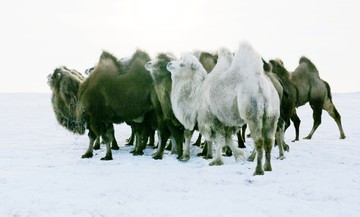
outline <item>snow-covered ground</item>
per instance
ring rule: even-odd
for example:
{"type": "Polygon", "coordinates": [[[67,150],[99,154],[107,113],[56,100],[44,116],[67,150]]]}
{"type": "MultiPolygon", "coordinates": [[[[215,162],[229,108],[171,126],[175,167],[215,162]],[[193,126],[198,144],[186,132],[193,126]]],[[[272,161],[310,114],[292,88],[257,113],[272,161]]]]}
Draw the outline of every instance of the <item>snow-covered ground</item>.
{"type": "MultiPolygon", "coordinates": [[[[105,147],[98,151],[92,159],[80,159],[88,144],[87,136],[75,136],[57,124],[50,103],[50,94],[0,94],[0,217],[42,217],[63,216],[147,217],[151,216],[162,217],[168,216],[225,217],[235,216],[258,217],[266,216],[273,217],[290,216],[309,217],[356,217],[360,215],[360,112],[360,93],[333,94],[334,102],[342,116],[343,125],[347,138],[340,141],[338,129],[334,121],[324,111],[322,123],[311,140],[302,140],[294,143],[290,142],[294,136],[294,127],[290,127],[286,135],[286,140],[290,146],[290,152],[286,154],[286,160],[277,160],[278,150],[274,148],[272,154],[272,172],[266,172],[264,176],[253,176],[255,162],[236,163],[232,157],[225,157],[225,165],[216,167],[207,166],[209,161],[195,156],[199,149],[192,147],[192,159],[184,164],[167,152],[161,161],[152,160],[151,155],[154,150],[148,147],[144,156],[132,156],[129,152],[132,148],[123,146],[126,138],[130,135],[130,128],[124,124],[116,126],[116,138],[122,146],[119,151],[113,151],[113,161],[99,161],[105,154],[105,147]]],[[[306,136],[312,127],[312,114],[309,106],[305,105],[297,110],[302,122],[300,128],[300,138],[306,136]]],[[[245,153],[249,154],[252,149],[252,142],[248,138],[245,153]]]]}

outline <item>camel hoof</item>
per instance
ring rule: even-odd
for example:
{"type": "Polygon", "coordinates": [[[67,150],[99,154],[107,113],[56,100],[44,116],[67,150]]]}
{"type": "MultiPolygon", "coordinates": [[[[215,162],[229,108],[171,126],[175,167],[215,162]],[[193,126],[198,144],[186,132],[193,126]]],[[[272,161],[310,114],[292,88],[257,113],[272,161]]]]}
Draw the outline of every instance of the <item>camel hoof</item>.
{"type": "Polygon", "coordinates": [[[287,158],[284,156],[280,156],[276,158],[279,160],[283,160],[287,158]]]}
{"type": "Polygon", "coordinates": [[[184,162],[188,161],[189,159],[190,161],[190,156],[186,156],[184,155],[180,157],[179,160],[179,161],[184,162]]]}
{"type": "Polygon", "coordinates": [[[141,156],[145,153],[142,151],[135,151],[135,150],[131,153],[133,153],[133,156],[141,156]]]}
{"type": "Polygon", "coordinates": [[[93,153],[85,153],[84,156],[83,154],[81,158],[92,158],[93,157],[93,153]]]}
{"type": "Polygon", "coordinates": [[[162,160],[163,156],[159,154],[155,154],[153,157],[153,159],[158,160],[162,160]]]}
{"type": "Polygon", "coordinates": [[[113,160],[112,156],[106,156],[102,158],[100,159],[102,160],[106,160],[104,161],[113,160]]]}
{"type": "Polygon", "coordinates": [[[213,159],[213,156],[211,155],[206,155],[202,158],[207,159],[213,159]]]}
{"type": "Polygon", "coordinates": [[[250,157],[247,158],[248,163],[249,162],[253,162],[255,158],[255,157],[250,156],[250,157]]]}
{"type": "Polygon", "coordinates": [[[302,139],[310,140],[312,138],[309,136],[307,136],[302,139]]]}
{"type": "Polygon", "coordinates": [[[289,152],[290,148],[289,145],[284,145],[283,149],[285,149],[283,150],[289,152]]]}
{"type": "Polygon", "coordinates": [[[110,148],[113,150],[119,150],[120,148],[120,147],[116,145],[115,147],[114,145],[110,148]]]}
{"type": "Polygon", "coordinates": [[[220,166],[224,164],[222,160],[215,160],[211,162],[210,161],[209,166],[220,166]]]}
{"type": "Polygon", "coordinates": [[[339,138],[341,139],[345,139],[346,137],[347,136],[343,135],[339,138]]]}
{"type": "Polygon", "coordinates": [[[205,154],[201,152],[197,154],[198,157],[205,156],[205,154]]]}
{"type": "Polygon", "coordinates": [[[255,176],[256,175],[264,175],[264,171],[262,170],[256,170],[253,175],[255,176]]]}

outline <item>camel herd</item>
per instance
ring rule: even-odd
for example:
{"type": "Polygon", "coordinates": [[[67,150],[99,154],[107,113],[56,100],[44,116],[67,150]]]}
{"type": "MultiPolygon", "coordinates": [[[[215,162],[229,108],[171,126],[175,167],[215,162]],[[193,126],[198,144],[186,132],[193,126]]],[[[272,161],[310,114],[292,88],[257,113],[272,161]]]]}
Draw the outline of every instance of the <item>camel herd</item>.
{"type": "Polygon", "coordinates": [[[297,68],[292,72],[288,72],[280,58],[266,62],[248,42],[242,42],[234,53],[225,48],[219,49],[215,55],[205,52],[185,53],[179,58],[167,53],[160,53],[153,60],[145,51],[137,50],[129,60],[118,59],[113,55],[104,51],[100,57],[98,64],[86,72],[86,79],[81,73],[63,66],[56,69],[48,77],[48,83],[52,91],[52,106],[58,123],[73,133],[84,134],[87,130],[89,139],[88,149],[81,157],[92,158],[94,149],[100,149],[100,139],[106,146],[106,154],[101,160],[112,160],[112,149],[119,149],[114,133],[114,124],[126,123],[132,128],[132,136],[128,143],[135,142],[133,155],[142,155],[149,139],[154,144],[154,132],[158,134],[158,147],[153,156],[154,159],[162,159],[164,151],[170,139],[172,153],[177,153],[180,161],[190,160],[190,141],[195,130],[199,131],[199,137],[196,143],[200,144],[201,136],[205,138],[205,142],[203,154],[206,159],[213,159],[208,165],[223,165],[222,154],[227,147],[237,161],[246,158],[241,148],[244,148],[244,134],[247,126],[254,143],[254,149],[248,159],[252,161],[258,159],[254,175],[263,175],[265,171],[271,171],[271,150],[275,143],[279,148],[279,159],[285,159],[284,150],[288,151],[289,147],[284,140],[284,133],[292,120],[296,134],[295,140],[299,140],[300,120],[296,113],[296,108],[309,102],[313,112],[314,125],[306,139],[310,139],[321,122],[322,110],[326,110],[338,125],[341,140],[345,138],[340,115],[333,103],[329,84],[320,78],[318,70],[308,58],[301,57],[297,68]],[[238,134],[239,144],[234,144],[232,136],[238,134]],[[261,161],[265,154],[265,164],[261,161]],[[213,158],[213,145],[216,152],[213,158]]]}

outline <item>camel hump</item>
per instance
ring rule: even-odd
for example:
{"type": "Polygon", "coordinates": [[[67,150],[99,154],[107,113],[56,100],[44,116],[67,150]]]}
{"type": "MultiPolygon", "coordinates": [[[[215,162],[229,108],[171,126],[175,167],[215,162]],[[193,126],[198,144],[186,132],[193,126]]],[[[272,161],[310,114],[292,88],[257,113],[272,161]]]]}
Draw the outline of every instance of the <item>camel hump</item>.
{"type": "Polygon", "coordinates": [[[99,63],[98,66],[115,66],[117,72],[119,72],[123,71],[123,66],[121,62],[115,56],[109,52],[105,51],[103,51],[100,57],[99,63]]]}
{"type": "Polygon", "coordinates": [[[147,62],[148,61],[150,60],[150,57],[148,53],[140,49],[137,49],[135,53],[133,54],[132,58],[133,60],[138,59],[140,59],[147,62]]]}
{"type": "Polygon", "coordinates": [[[118,61],[116,57],[109,52],[107,51],[103,51],[100,57],[100,61],[103,60],[111,60],[115,62],[116,62],[118,61]]]}
{"type": "Polygon", "coordinates": [[[310,70],[314,72],[318,72],[317,68],[316,67],[312,62],[311,60],[304,56],[302,56],[299,61],[299,64],[306,64],[309,68],[310,70]]]}

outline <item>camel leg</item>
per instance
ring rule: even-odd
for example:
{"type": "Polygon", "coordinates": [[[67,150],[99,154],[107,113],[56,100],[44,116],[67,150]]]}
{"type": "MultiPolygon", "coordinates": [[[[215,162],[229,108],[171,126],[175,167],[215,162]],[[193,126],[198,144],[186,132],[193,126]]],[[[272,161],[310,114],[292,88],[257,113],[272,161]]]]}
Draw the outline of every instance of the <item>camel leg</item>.
{"type": "Polygon", "coordinates": [[[252,162],[255,160],[256,154],[256,148],[254,148],[251,154],[247,159],[247,161],[252,162]]]}
{"type": "Polygon", "coordinates": [[[196,155],[199,156],[203,156],[204,159],[212,159],[213,157],[212,148],[213,150],[212,142],[210,141],[204,141],[203,146],[203,148],[201,152],[196,155]]]}
{"type": "Polygon", "coordinates": [[[144,148],[143,146],[144,142],[148,142],[143,140],[145,139],[143,137],[145,136],[142,130],[138,128],[134,134],[135,134],[135,148],[133,152],[133,155],[136,156],[140,156],[144,154],[143,150],[144,148]]]}
{"type": "Polygon", "coordinates": [[[346,137],[342,127],[341,118],[341,116],[337,110],[334,104],[329,100],[328,101],[328,102],[324,104],[324,110],[326,110],[330,116],[334,119],[339,129],[340,135],[340,139],[345,139],[346,137]]]}
{"type": "Polygon", "coordinates": [[[246,135],[245,137],[247,126],[247,124],[246,124],[241,127],[242,133],[242,138],[244,143],[245,143],[245,139],[246,135]]]}
{"type": "Polygon", "coordinates": [[[149,138],[149,142],[148,146],[156,147],[155,146],[155,132],[153,129],[150,133],[149,138]]]}
{"type": "Polygon", "coordinates": [[[224,164],[223,160],[222,159],[222,151],[225,144],[225,138],[222,137],[224,136],[216,136],[215,139],[216,146],[216,150],[215,159],[209,163],[209,166],[219,166],[224,164]]]}
{"type": "Polygon", "coordinates": [[[201,143],[202,135],[199,133],[198,137],[195,143],[191,145],[198,146],[200,147],[201,143]]]}
{"type": "Polygon", "coordinates": [[[314,121],[312,129],[309,134],[309,135],[304,138],[305,139],[311,139],[314,133],[321,123],[322,107],[323,106],[319,106],[319,104],[321,105],[324,103],[318,103],[314,104],[311,104],[311,107],[313,111],[313,119],[314,121]]]}
{"type": "Polygon", "coordinates": [[[245,136],[243,136],[244,132],[243,134],[242,129],[239,129],[238,133],[237,131],[238,146],[240,148],[246,148],[246,146],[245,146],[243,137],[245,136]]]}
{"type": "Polygon", "coordinates": [[[265,138],[264,141],[265,157],[265,163],[263,169],[264,167],[264,171],[272,171],[271,162],[271,152],[273,144],[273,142],[274,142],[272,138],[265,138]]]}
{"type": "Polygon", "coordinates": [[[97,138],[97,137],[93,131],[91,130],[90,129],[88,135],[90,142],[89,140],[89,145],[87,151],[82,156],[82,158],[89,158],[93,157],[93,147],[94,147],[93,145],[95,141],[97,138]]]}
{"type": "MultiPolygon", "coordinates": [[[[257,157],[257,163],[256,168],[254,174],[255,175],[264,175],[264,172],[262,164],[263,152],[264,143],[263,138],[259,137],[254,139],[255,146],[257,157]]],[[[250,133],[253,134],[253,132],[250,133]]]]}
{"type": "Polygon", "coordinates": [[[183,149],[183,153],[181,157],[178,159],[181,161],[188,161],[190,158],[190,141],[192,137],[194,131],[188,130],[186,129],[184,132],[184,138],[183,149]]]}
{"type": "Polygon", "coordinates": [[[204,150],[206,146],[206,153],[204,157],[204,159],[211,159],[213,158],[213,154],[212,149],[213,149],[213,145],[212,141],[205,141],[205,143],[204,150]]]}
{"type": "MultiPolygon", "coordinates": [[[[264,144],[264,140],[262,132],[263,130],[263,124],[261,119],[260,119],[249,122],[248,123],[248,124],[250,131],[251,136],[254,142],[255,149],[253,150],[254,159],[257,154],[257,163],[255,171],[253,175],[264,175],[264,172],[262,163],[264,144]]],[[[251,155],[248,159],[248,161],[250,157],[253,157],[251,155]]]]}
{"type": "Polygon", "coordinates": [[[101,158],[101,160],[110,160],[114,159],[112,158],[111,145],[112,140],[113,142],[112,132],[113,128],[111,123],[111,126],[107,131],[102,137],[103,140],[106,145],[106,153],[105,157],[101,158]]]}
{"type": "Polygon", "coordinates": [[[277,145],[279,149],[279,155],[278,159],[282,160],[285,159],[284,151],[284,147],[282,146],[286,145],[284,141],[284,122],[280,117],[278,123],[278,124],[275,136],[277,145]]]}
{"type": "Polygon", "coordinates": [[[171,133],[171,143],[172,145],[171,154],[178,154],[178,159],[180,159],[183,153],[184,134],[184,129],[176,126],[172,124],[172,122],[171,121],[167,123],[167,127],[168,126],[171,133]]]}
{"type": "Polygon", "coordinates": [[[125,140],[127,141],[126,142],[125,146],[132,146],[134,142],[135,135],[134,130],[132,125],[131,127],[131,134],[129,138],[125,140]]]}
{"type": "Polygon", "coordinates": [[[114,128],[112,127],[111,133],[112,135],[112,139],[113,137],[111,144],[111,149],[114,150],[119,150],[120,148],[118,145],[117,141],[116,141],[114,128]]]}
{"type": "Polygon", "coordinates": [[[291,142],[299,141],[299,129],[301,121],[296,112],[297,111],[295,111],[290,118],[291,118],[292,123],[293,122],[295,130],[295,139],[291,142]]]}
{"type": "Polygon", "coordinates": [[[244,153],[235,145],[234,145],[231,135],[227,135],[225,138],[225,143],[231,150],[234,156],[236,162],[238,162],[242,160],[244,160],[244,153]]]}
{"type": "Polygon", "coordinates": [[[163,127],[160,131],[160,129],[158,130],[159,138],[160,138],[159,141],[158,149],[155,154],[154,152],[153,159],[158,160],[162,159],[163,158],[163,154],[166,146],[166,144],[170,136],[170,133],[168,128],[167,127],[163,127]]]}
{"type": "Polygon", "coordinates": [[[93,147],[94,150],[99,150],[100,148],[100,143],[101,145],[100,138],[101,137],[97,137],[95,141],[95,143],[93,147]]]}

